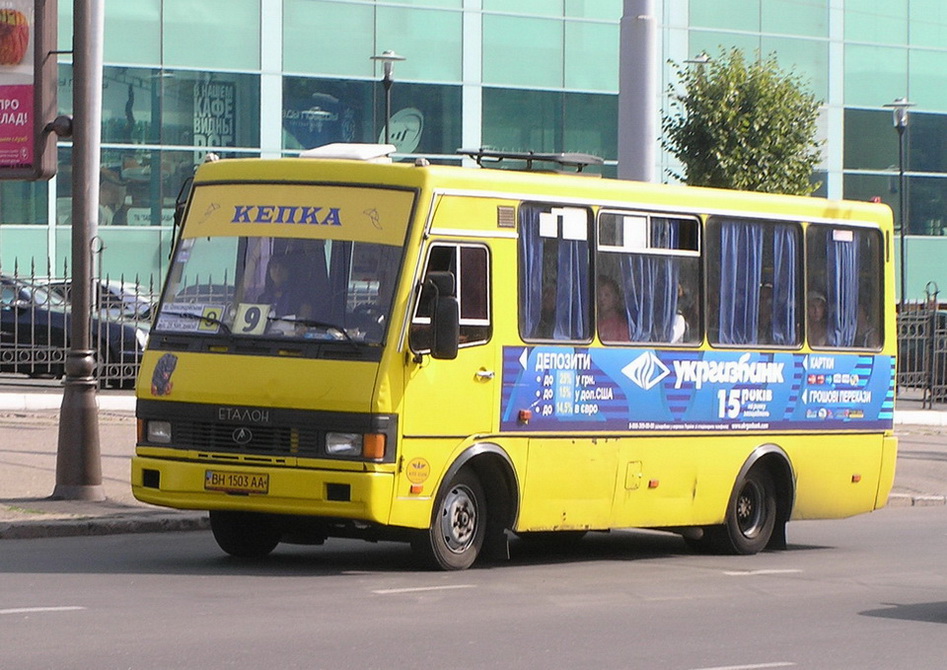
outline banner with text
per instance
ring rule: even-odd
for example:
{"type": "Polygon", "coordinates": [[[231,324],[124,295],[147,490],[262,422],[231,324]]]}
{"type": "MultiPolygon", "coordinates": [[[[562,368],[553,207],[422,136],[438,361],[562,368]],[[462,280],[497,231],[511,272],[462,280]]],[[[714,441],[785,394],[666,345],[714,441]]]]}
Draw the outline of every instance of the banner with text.
{"type": "Polygon", "coordinates": [[[894,359],[889,356],[857,354],[750,353],[746,352],[619,349],[597,349],[555,346],[504,347],[501,423],[502,430],[539,431],[579,430],[584,431],[630,430],[653,431],[734,431],[832,429],[867,430],[890,429],[893,424],[894,390],[894,359]]]}

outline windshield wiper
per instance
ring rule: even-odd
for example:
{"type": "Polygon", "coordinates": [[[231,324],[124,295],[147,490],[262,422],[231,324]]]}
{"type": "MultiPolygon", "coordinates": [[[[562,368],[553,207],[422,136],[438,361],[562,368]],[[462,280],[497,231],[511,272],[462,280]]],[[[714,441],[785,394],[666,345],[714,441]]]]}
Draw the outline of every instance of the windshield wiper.
{"type": "Polygon", "coordinates": [[[169,316],[182,317],[201,321],[219,326],[223,328],[226,334],[231,334],[232,332],[231,328],[225,323],[216,317],[208,316],[192,312],[185,312],[161,310],[158,314],[158,318],[165,315],[169,316]]]}
{"type": "Polygon", "coordinates": [[[345,328],[332,323],[318,320],[297,318],[293,317],[266,317],[271,321],[279,321],[301,325],[309,327],[324,328],[327,332],[332,331],[339,333],[343,336],[343,340],[349,343],[358,350],[359,344],[348,332],[345,328]]]}

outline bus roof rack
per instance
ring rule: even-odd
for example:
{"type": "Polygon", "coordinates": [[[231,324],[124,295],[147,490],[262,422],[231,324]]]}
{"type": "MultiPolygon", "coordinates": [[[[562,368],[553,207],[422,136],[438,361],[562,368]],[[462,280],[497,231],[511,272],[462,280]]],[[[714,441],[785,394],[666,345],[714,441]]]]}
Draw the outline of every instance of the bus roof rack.
{"type": "Polygon", "coordinates": [[[396,147],[391,144],[349,143],[332,143],[300,152],[300,157],[305,158],[356,160],[370,162],[380,162],[391,163],[390,155],[396,151],[396,147]]]}
{"type": "Polygon", "coordinates": [[[533,162],[553,163],[561,167],[574,167],[579,174],[586,167],[590,165],[600,165],[604,164],[604,159],[594,155],[582,153],[539,153],[531,151],[525,152],[504,151],[481,147],[477,149],[458,149],[457,153],[474,159],[481,168],[485,159],[499,163],[505,159],[526,161],[526,170],[533,170],[533,162]]]}

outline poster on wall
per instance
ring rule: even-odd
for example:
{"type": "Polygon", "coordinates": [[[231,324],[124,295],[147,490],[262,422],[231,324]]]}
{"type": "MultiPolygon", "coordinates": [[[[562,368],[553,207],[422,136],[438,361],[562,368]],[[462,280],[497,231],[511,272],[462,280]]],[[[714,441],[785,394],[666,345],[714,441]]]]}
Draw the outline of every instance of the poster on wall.
{"type": "MultiPolygon", "coordinates": [[[[204,146],[210,149],[236,146],[236,86],[234,82],[206,81],[208,82],[195,82],[193,88],[194,103],[193,126],[193,138],[195,146],[204,146]]],[[[203,156],[197,156],[196,161],[202,160],[203,156]]]]}
{"type": "Polygon", "coordinates": [[[0,0],[0,179],[26,179],[49,178],[55,173],[55,144],[51,133],[44,133],[44,127],[52,120],[55,113],[56,58],[47,45],[55,44],[56,2],[43,0],[0,0]]]}
{"type": "Polygon", "coordinates": [[[31,33],[34,22],[34,13],[31,0],[6,0],[0,3],[0,168],[28,168],[33,164],[34,149],[32,140],[33,120],[34,56],[31,49],[31,33]]]}

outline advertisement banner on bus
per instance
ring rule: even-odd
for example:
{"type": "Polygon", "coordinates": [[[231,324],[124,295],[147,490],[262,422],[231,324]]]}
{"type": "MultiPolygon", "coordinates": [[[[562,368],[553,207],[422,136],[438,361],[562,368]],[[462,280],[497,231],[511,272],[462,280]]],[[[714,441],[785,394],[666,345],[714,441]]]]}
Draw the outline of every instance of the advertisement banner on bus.
{"type": "Polygon", "coordinates": [[[832,429],[865,430],[890,429],[893,424],[894,388],[893,357],[867,354],[759,352],[604,349],[550,346],[504,347],[501,429],[515,431],[679,431],[727,431],[832,429]]]}

